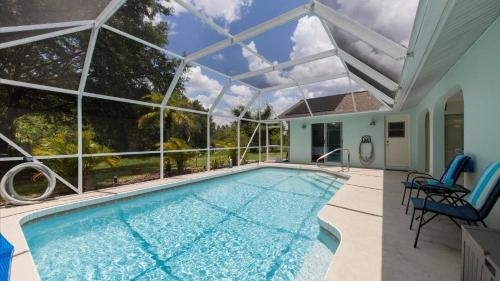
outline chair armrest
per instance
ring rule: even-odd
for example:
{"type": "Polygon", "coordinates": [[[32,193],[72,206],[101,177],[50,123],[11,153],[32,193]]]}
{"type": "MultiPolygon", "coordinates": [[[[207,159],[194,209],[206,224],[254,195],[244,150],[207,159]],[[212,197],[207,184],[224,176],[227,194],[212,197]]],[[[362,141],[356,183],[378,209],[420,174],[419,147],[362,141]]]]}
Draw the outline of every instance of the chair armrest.
{"type": "Polygon", "coordinates": [[[410,179],[410,175],[411,177],[413,174],[414,178],[416,176],[426,176],[432,178],[434,178],[429,174],[424,172],[414,171],[410,171],[407,175],[406,179],[407,183],[410,179]]]}
{"type": "Polygon", "coordinates": [[[427,184],[421,185],[421,188],[425,188],[434,190],[438,190],[443,192],[452,193],[468,193],[471,191],[464,187],[456,184],[449,186],[451,185],[446,185],[439,183],[435,184],[427,184]]]}
{"type": "MultiPolygon", "coordinates": [[[[479,217],[479,214],[475,207],[473,206],[467,201],[461,197],[450,194],[436,193],[430,193],[426,195],[424,202],[423,208],[425,209],[428,200],[429,200],[433,199],[434,203],[438,201],[434,198],[437,197],[440,199],[445,199],[443,198],[449,199],[453,199],[455,203],[455,204],[459,202],[463,205],[465,206],[466,205],[470,206],[476,213],[479,217]]],[[[445,203],[440,203],[443,204],[447,204],[445,203]]]]}
{"type": "Polygon", "coordinates": [[[422,180],[433,179],[435,178],[424,176],[417,176],[413,178],[412,181],[412,186],[414,186],[417,181],[418,180],[422,180]]]}

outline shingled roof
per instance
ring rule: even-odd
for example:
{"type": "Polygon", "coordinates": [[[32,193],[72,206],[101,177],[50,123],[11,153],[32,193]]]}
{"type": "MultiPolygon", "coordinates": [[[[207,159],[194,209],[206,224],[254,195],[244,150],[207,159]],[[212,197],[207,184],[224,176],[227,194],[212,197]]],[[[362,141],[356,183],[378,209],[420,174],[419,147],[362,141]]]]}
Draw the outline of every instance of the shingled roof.
{"type": "MultiPolygon", "coordinates": [[[[324,115],[345,113],[378,110],[384,105],[366,91],[361,91],[359,92],[354,92],[352,97],[350,93],[321,97],[307,99],[307,101],[311,110],[314,115],[324,115]],[[353,97],[356,107],[356,111],[353,103],[353,97]]],[[[308,116],[310,115],[304,100],[301,100],[295,104],[280,115],[279,118],[287,118],[308,116]]]]}

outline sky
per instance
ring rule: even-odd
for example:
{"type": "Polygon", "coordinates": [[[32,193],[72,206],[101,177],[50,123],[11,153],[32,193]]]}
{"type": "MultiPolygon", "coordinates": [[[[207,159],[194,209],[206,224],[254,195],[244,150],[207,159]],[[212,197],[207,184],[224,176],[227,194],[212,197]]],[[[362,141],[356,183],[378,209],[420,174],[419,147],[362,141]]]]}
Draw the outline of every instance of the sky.
{"type": "MultiPolygon", "coordinates": [[[[248,50],[236,44],[196,61],[229,76],[255,70],[275,64],[323,52],[334,48],[318,17],[309,13],[303,17],[263,33],[242,43],[246,45],[248,50]],[[265,61],[258,57],[248,49],[250,49],[264,57],[265,61]]],[[[418,2],[418,0],[322,0],[323,3],[365,26],[374,30],[403,45],[408,45],[418,2]]],[[[307,0],[184,0],[204,15],[233,35],[286,12],[301,5],[307,4],[307,0]]],[[[173,1],[157,0],[166,6],[173,7],[175,11],[173,16],[157,15],[154,22],[166,21],[170,24],[169,43],[166,48],[180,54],[190,54],[226,38],[173,1]]],[[[310,78],[345,73],[345,69],[340,59],[336,57],[330,57],[318,61],[250,78],[243,81],[256,87],[263,88],[310,78]]],[[[357,38],[340,30],[334,29],[334,35],[339,46],[396,81],[402,66],[402,61],[396,61],[357,38]]],[[[191,99],[198,99],[208,110],[222,88],[228,80],[223,76],[199,66],[192,66],[187,74],[186,95],[191,99]]],[[[223,101],[213,111],[218,114],[231,116],[230,108],[248,103],[256,91],[240,83],[233,83],[224,97],[223,101]]],[[[343,78],[305,86],[300,89],[307,98],[345,93],[349,91],[349,79],[343,78]]],[[[256,102],[260,104],[271,103],[278,115],[301,99],[302,95],[297,89],[288,89],[265,94],[256,102]]],[[[352,90],[363,89],[351,80],[352,90]]]]}

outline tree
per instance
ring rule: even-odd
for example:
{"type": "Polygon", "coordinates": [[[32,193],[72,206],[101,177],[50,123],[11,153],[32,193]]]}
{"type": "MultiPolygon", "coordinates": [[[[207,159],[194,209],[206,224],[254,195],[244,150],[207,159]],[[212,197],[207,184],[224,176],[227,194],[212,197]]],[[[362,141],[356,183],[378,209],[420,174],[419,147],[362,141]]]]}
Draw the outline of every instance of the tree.
{"type": "MultiPolygon", "coordinates": [[[[151,92],[165,93],[173,77],[179,61],[151,48],[101,28],[98,38],[85,91],[137,99],[151,92]]],[[[8,79],[77,90],[89,41],[90,30],[76,33],[0,50],[0,77],[8,79]]],[[[15,120],[23,115],[39,113],[49,116],[56,112],[62,112],[72,117],[76,125],[76,98],[64,94],[4,85],[0,85],[0,130],[8,137],[14,140],[16,132],[15,120]]],[[[126,134],[131,123],[123,120],[102,121],[108,112],[118,112],[134,122],[145,113],[143,108],[122,103],[84,98],[84,102],[92,106],[84,106],[84,123],[94,128],[97,138],[107,138],[106,143],[116,151],[122,151],[128,147],[131,142],[136,150],[148,149],[140,145],[145,137],[153,138],[154,134],[145,130],[139,135],[126,134]]],[[[144,40],[160,46],[168,45],[168,25],[166,21],[159,24],[152,24],[152,20],[160,13],[164,16],[171,16],[171,9],[165,6],[164,1],[146,0],[128,0],[111,18],[107,24],[133,34],[139,34],[144,40]]],[[[18,13],[28,11],[56,11],[60,8],[57,1],[46,0],[36,1],[9,1],[2,7],[0,21],[5,21],[6,25],[27,24],[18,21],[22,18],[27,21],[39,19],[45,13],[38,13],[31,19],[29,14],[24,14],[21,18],[18,13]]],[[[89,15],[104,8],[96,5],[89,5],[83,2],[74,4],[86,8],[77,8],[74,14],[65,10],[61,17],[68,15],[76,16],[89,15]]],[[[0,141],[0,151],[7,151],[7,145],[0,141]]],[[[183,89],[182,78],[176,88],[183,89]]]]}

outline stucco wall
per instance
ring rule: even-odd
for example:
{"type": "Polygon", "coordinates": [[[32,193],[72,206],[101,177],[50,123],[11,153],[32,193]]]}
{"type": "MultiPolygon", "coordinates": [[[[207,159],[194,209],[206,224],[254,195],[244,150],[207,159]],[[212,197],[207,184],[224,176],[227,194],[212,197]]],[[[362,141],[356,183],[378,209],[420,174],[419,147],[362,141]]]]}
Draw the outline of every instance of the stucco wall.
{"type": "MultiPolygon", "coordinates": [[[[464,150],[473,157],[476,173],[466,173],[465,178],[465,186],[472,188],[478,175],[493,161],[500,161],[500,27],[500,17],[488,29],[480,38],[446,74],[427,95],[415,109],[416,113],[414,117],[419,124],[413,129],[416,133],[423,128],[424,114],[428,109],[430,113],[430,134],[431,138],[430,149],[431,159],[430,168],[435,175],[439,175],[444,170],[444,105],[447,99],[461,90],[464,96],[464,150]]],[[[412,151],[416,166],[420,168],[424,166],[422,151],[424,139],[422,134],[414,134],[414,146],[412,151]]],[[[497,204],[493,212],[487,220],[492,226],[500,227],[500,203],[497,204]]]]}
{"type": "MultiPolygon", "coordinates": [[[[430,170],[435,175],[440,176],[444,169],[444,110],[447,99],[462,90],[464,97],[464,146],[466,153],[472,155],[475,165],[475,173],[465,173],[465,186],[473,188],[477,177],[489,164],[495,161],[500,161],[500,17],[488,29],[463,56],[445,75],[417,106],[404,112],[410,116],[411,146],[410,168],[416,168],[423,171],[425,158],[424,151],[424,118],[427,111],[430,115],[430,170]]],[[[361,136],[366,134],[371,135],[375,146],[376,159],[369,167],[376,168],[384,168],[384,113],[372,113],[358,115],[330,117],[321,117],[310,119],[291,121],[291,129],[290,160],[295,163],[310,163],[311,153],[311,124],[323,122],[343,122],[343,145],[351,151],[352,166],[360,166],[358,154],[358,147],[361,136]],[[373,127],[369,125],[373,118],[378,123],[373,127]],[[301,128],[304,123],[306,128],[301,128]]],[[[500,228],[500,203],[497,204],[487,221],[491,226],[500,228]]]]}
{"type": "Polygon", "coordinates": [[[361,167],[358,152],[358,146],[363,135],[370,135],[374,144],[375,158],[372,164],[364,167],[377,168],[384,168],[384,114],[380,113],[373,113],[371,114],[320,117],[301,120],[294,120],[290,122],[290,129],[291,135],[290,142],[290,161],[293,163],[311,163],[311,124],[315,123],[332,122],[342,122],[343,138],[343,147],[349,149],[351,154],[351,165],[355,167],[361,167]],[[377,123],[373,126],[369,125],[372,119],[377,123]],[[305,128],[301,127],[305,124],[305,128]]]}

